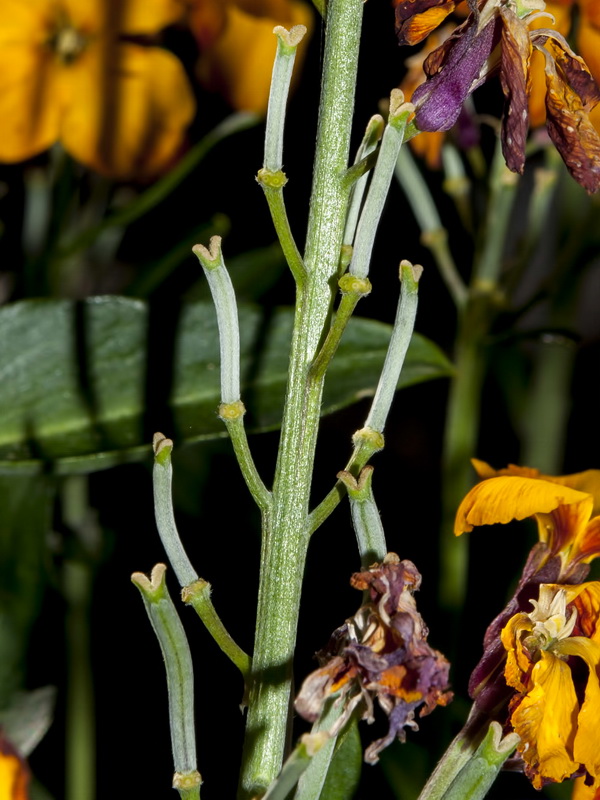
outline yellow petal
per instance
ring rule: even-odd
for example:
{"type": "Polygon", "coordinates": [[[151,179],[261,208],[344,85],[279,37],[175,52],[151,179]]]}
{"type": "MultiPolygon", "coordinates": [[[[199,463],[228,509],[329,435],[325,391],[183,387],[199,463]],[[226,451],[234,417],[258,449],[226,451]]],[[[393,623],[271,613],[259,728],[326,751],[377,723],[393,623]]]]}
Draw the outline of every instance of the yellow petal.
{"type": "Polygon", "coordinates": [[[598,745],[600,738],[600,685],[597,671],[600,664],[600,644],[583,637],[571,637],[559,643],[556,648],[561,654],[580,657],[586,662],[589,668],[589,675],[585,691],[584,700],[577,718],[577,732],[575,737],[573,751],[574,759],[584,765],[590,775],[596,780],[600,777],[600,749],[598,745]]]}
{"type": "Polygon", "coordinates": [[[17,753],[2,734],[0,732],[0,800],[29,800],[29,794],[28,790],[29,780],[29,775],[27,767],[24,761],[17,753]]]}
{"type": "Polygon", "coordinates": [[[144,47],[132,44],[121,44],[103,51],[100,47],[87,49],[65,76],[65,91],[68,95],[68,104],[62,119],[61,138],[65,147],[74,157],[95,170],[114,178],[151,177],[168,167],[180,148],[186,128],[195,113],[195,102],[182,65],[172,54],[154,47],[144,47]]]}
{"type": "Polygon", "coordinates": [[[24,160],[43,151],[55,143],[58,137],[62,104],[55,61],[51,53],[34,44],[30,45],[0,43],[0,118],[2,122],[2,133],[0,137],[0,162],[15,162],[24,160]]]}
{"type": "Polygon", "coordinates": [[[530,632],[533,628],[533,623],[527,614],[519,613],[511,618],[501,633],[501,640],[507,652],[507,659],[505,667],[505,678],[508,685],[523,693],[527,691],[527,686],[524,680],[532,667],[532,663],[527,653],[523,648],[521,634],[525,631],[530,632]]]}
{"type": "Polygon", "coordinates": [[[573,783],[573,791],[571,796],[571,800],[600,800],[600,784],[596,784],[589,786],[585,786],[585,777],[579,777],[573,783]]]}
{"type": "MultiPolygon", "coordinates": [[[[201,82],[211,90],[220,92],[235,109],[264,113],[268,103],[271,76],[277,41],[273,33],[274,26],[282,22],[278,18],[257,17],[236,6],[229,6],[227,13],[227,24],[221,35],[201,56],[198,67],[198,75],[201,82]]],[[[312,14],[308,6],[300,2],[289,2],[286,27],[303,23],[310,31],[312,27],[312,14]]],[[[304,43],[298,48],[298,55],[302,53],[304,43]]]]}
{"type": "Polygon", "coordinates": [[[572,757],[573,743],[576,731],[576,721],[579,708],[569,667],[565,662],[546,651],[541,651],[541,660],[534,666],[531,676],[531,689],[518,705],[511,718],[512,725],[521,738],[518,750],[533,772],[533,786],[541,788],[544,778],[559,782],[571,776],[580,766],[572,757]]]}
{"type": "Polygon", "coordinates": [[[577,585],[557,587],[565,591],[567,605],[573,607],[577,612],[577,626],[586,637],[600,644],[600,581],[591,581],[577,585]]]}
{"type": "Polygon", "coordinates": [[[155,33],[183,18],[185,11],[185,3],[181,0],[128,0],[124,2],[120,0],[113,0],[113,4],[122,9],[121,13],[119,29],[122,33],[133,34],[150,34],[155,33]]]}
{"type": "Polygon", "coordinates": [[[472,530],[474,526],[486,524],[507,523],[514,519],[519,520],[529,517],[537,513],[548,513],[566,504],[590,502],[589,495],[543,480],[527,477],[507,475],[484,480],[475,486],[462,501],[457,512],[454,530],[456,535],[472,530]]]}

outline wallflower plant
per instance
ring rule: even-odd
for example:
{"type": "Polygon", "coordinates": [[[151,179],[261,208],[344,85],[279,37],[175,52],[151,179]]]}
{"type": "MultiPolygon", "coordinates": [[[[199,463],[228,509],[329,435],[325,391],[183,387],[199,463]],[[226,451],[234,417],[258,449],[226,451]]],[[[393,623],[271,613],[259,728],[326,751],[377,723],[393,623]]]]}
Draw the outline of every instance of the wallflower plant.
{"type": "MultiPolygon", "coordinates": [[[[546,127],[573,178],[591,193],[600,188],[600,139],[589,117],[600,96],[591,72],[557,28],[539,26],[548,16],[543,0],[470,0],[468,16],[424,59],[425,80],[407,96],[392,87],[385,115],[373,114],[352,162],[350,154],[364,0],[329,0],[318,8],[323,14],[323,72],[312,185],[304,246],[296,241],[285,203],[284,145],[287,101],[296,59],[311,28],[313,11],[298,0],[152,0],[80,0],[8,0],[0,24],[0,116],[0,161],[11,163],[33,158],[58,143],[83,166],[116,181],[162,179],[117,221],[137,219],[177,185],[218,137],[197,143],[178,163],[197,106],[190,78],[161,35],[170,26],[186,26],[201,46],[196,76],[238,110],[266,113],[263,163],[257,175],[296,294],[288,357],[278,359],[288,370],[273,477],[265,480],[255,461],[245,422],[246,369],[242,320],[252,313],[239,305],[227,264],[227,243],[217,232],[192,248],[214,301],[219,351],[218,417],[228,435],[242,476],[260,516],[261,536],[254,641],[248,653],[234,640],[217,610],[219,596],[191,561],[178,532],[172,493],[174,435],[154,434],[152,476],[156,525],[168,562],[132,576],[160,646],[165,667],[174,771],[172,785],[183,800],[199,800],[203,783],[220,790],[197,754],[192,651],[167,585],[173,575],[181,589],[181,601],[192,608],[237,673],[246,734],[239,764],[238,800],[350,800],[355,785],[340,779],[357,760],[377,764],[385,749],[418,735],[453,699],[451,661],[433,647],[444,632],[427,627],[414,598],[427,567],[406,559],[410,535],[400,542],[401,557],[389,551],[373,493],[371,458],[385,446],[384,430],[406,364],[419,347],[427,349],[435,376],[453,372],[439,349],[413,334],[423,268],[406,259],[407,238],[397,236],[398,305],[379,379],[350,397],[372,396],[362,425],[355,433],[345,466],[320,498],[313,484],[317,440],[326,384],[360,299],[378,291],[378,275],[370,272],[376,234],[395,173],[406,177],[405,142],[425,132],[444,132],[454,125],[476,87],[498,73],[505,99],[500,141],[490,172],[489,215],[501,233],[488,226],[482,268],[469,288],[445,250],[438,260],[460,316],[459,344],[462,348],[490,332],[482,320],[491,307],[502,249],[496,238],[507,232],[517,178],[524,170],[532,92],[532,53],[537,50],[544,62],[546,127]],[[351,586],[363,593],[361,605],[333,633],[294,698],[294,658],[306,559],[311,538],[346,497],[357,546],[351,586]],[[358,721],[373,722],[383,711],[387,729],[364,749],[354,736],[358,721]],[[270,61],[274,61],[267,99],[265,27],[272,28],[270,61]]],[[[600,554],[600,471],[557,477],[515,466],[498,471],[476,460],[480,481],[459,504],[454,531],[457,536],[478,526],[535,518],[539,533],[510,602],[486,630],[482,657],[468,683],[473,706],[465,725],[423,787],[419,800],[481,800],[511,754],[535,787],[578,777],[577,797],[592,798],[600,789],[600,765],[596,744],[600,734],[600,583],[587,580],[591,562],[600,554]]],[[[0,800],[32,800],[25,752],[0,705],[0,800]]],[[[396,26],[401,44],[419,44],[455,10],[455,0],[396,0],[396,26]]],[[[442,230],[417,178],[408,193],[430,236],[442,230]]],[[[97,375],[90,369],[71,394],[92,395],[97,375]]],[[[321,567],[328,592],[339,578],[329,563],[321,567]]],[[[458,356],[454,386],[474,363],[458,356]]],[[[217,668],[199,683],[222,687],[217,668]]],[[[595,11],[583,3],[584,26],[595,24],[595,11]]],[[[162,372],[145,363],[146,372],[160,382],[162,372]]],[[[114,333],[111,321],[101,339],[103,347],[114,333]]],[[[214,352],[203,375],[214,369],[214,352]]],[[[152,695],[153,712],[163,696],[152,695]]]]}

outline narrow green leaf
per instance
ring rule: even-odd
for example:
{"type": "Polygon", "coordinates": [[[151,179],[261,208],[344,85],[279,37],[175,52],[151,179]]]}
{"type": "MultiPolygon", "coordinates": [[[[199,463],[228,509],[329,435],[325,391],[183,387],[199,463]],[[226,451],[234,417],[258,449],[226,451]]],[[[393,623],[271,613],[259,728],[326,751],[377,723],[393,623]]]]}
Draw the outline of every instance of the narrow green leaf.
{"type": "MultiPolygon", "coordinates": [[[[23,301],[0,309],[0,339],[4,344],[0,356],[0,474],[32,474],[50,469],[59,474],[90,472],[149,455],[151,435],[160,428],[177,441],[194,441],[225,436],[225,428],[215,412],[220,401],[219,348],[215,312],[210,302],[185,305],[176,320],[150,309],[143,301],[120,297],[96,297],[79,303],[57,300],[23,301]]],[[[286,383],[293,317],[290,309],[279,309],[268,318],[257,306],[241,305],[239,311],[242,342],[242,392],[248,410],[247,429],[256,432],[279,427],[286,383]]],[[[374,391],[385,356],[391,327],[371,320],[352,318],[329,370],[323,402],[324,415],[348,405],[374,391]]],[[[452,369],[444,354],[431,342],[415,334],[411,343],[399,387],[450,374],[452,369]]]]}
{"type": "Polygon", "coordinates": [[[319,800],[350,800],[354,795],[360,779],[362,764],[362,748],[357,719],[353,719],[339,737],[319,800]]]}

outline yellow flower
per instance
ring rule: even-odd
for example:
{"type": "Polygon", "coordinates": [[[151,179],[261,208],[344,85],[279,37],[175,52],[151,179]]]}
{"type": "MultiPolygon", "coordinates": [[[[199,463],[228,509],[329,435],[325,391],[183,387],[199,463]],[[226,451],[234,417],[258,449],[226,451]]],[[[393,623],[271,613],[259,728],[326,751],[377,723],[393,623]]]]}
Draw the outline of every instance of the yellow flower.
{"type": "Polygon", "coordinates": [[[500,635],[507,654],[505,676],[507,684],[518,691],[510,702],[510,722],[521,738],[518,749],[525,763],[525,770],[536,788],[541,788],[545,781],[560,782],[584,770],[595,791],[600,785],[600,687],[598,671],[600,667],[600,582],[591,582],[575,586],[541,584],[538,601],[532,600],[533,612],[514,614],[500,635]]]}
{"type": "Polygon", "coordinates": [[[506,607],[488,626],[484,639],[484,652],[469,680],[469,693],[483,713],[494,714],[508,699],[506,683],[503,676],[506,655],[500,639],[501,632],[515,615],[528,609],[541,584],[581,584],[588,575],[590,562],[600,554],[600,495],[600,471],[593,470],[565,476],[542,475],[538,470],[511,465],[506,469],[496,471],[484,462],[475,460],[473,464],[482,480],[466,495],[457,512],[454,533],[458,535],[478,525],[502,523],[534,517],[537,522],[540,541],[532,548],[512,597],[506,607]]]}
{"type": "Polygon", "coordinates": [[[118,179],[152,176],[169,166],[181,145],[184,132],[195,112],[195,101],[182,65],[171,53],[141,41],[181,17],[182,7],[176,0],[2,0],[0,19],[0,116],[2,123],[0,142],[0,161],[17,162],[34,156],[59,141],[74,158],[97,171],[118,179]]]}
{"type": "MultiPolygon", "coordinates": [[[[267,107],[273,63],[276,47],[276,38],[273,34],[273,29],[277,24],[289,28],[302,23],[311,32],[313,16],[307,4],[298,0],[190,0],[189,24],[200,45],[201,53],[197,73],[199,79],[204,86],[223,95],[232,107],[238,110],[264,113],[267,107]]],[[[300,47],[297,54],[301,57],[304,47],[300,47]]]]}
{"type": "Polygon", "coordinates": [[[556,582],[578,582],[574,577],[600,554],[600,509],[600,470],[591,470],[566,476],[545,476],[537,470],[510,465],[507,469],[496,471],[484,462],[472,460],[481,480],[464,498],[457,512],[454,531],[456,535],[472,530],[474,526],[508,522],[534,516],[537,522],[539,538],[543,546],[539,550],[538,569],[556,557],[560,559],[559,570],[556,576],[556,582]]]}
{"type": "Polygon", "coordinates": [[[30,796],[29,789],[29,772],[25,762],[0,729],[0,800],[29,800],[30,796]]]}

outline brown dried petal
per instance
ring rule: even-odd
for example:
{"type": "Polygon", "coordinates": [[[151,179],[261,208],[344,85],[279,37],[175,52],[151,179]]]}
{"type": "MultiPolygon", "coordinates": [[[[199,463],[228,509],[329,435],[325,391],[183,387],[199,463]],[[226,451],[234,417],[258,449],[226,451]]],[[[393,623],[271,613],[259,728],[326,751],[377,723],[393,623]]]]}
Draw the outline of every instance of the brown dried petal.
{"type": "Polygon", "coordinates": [[[579,94],[566,83],[558,73],[551,57],[546,56],[546,82],[547,86],[546,99],[547,127],[549,135],[564,161],[571,175],[590,193],[596,192],[600,187],[600,138],[592,124],[582,104],[579,94]]]}
{"type": "Polygon", "coordinates": [[[553,57],[559,72],[562,72],[562,79],[579,95],[584,111],[589,112],[600,100],[600,89],[583,59],[572,51],[566,42],[555,37],[546,39],[545,47],[553,57]]]}
{"type": "Polygon", "coordinates": [[[527,27],[511,9],[501,8],[501,15],[503,23],[501,38],[501,63],[500,80],[506,100],[501,136],[503,155],[510,170],[523,173],[525,161],[525,147],[529,124],[528,99],[531,87],[529,75],[532,48],[527,27]]]}

